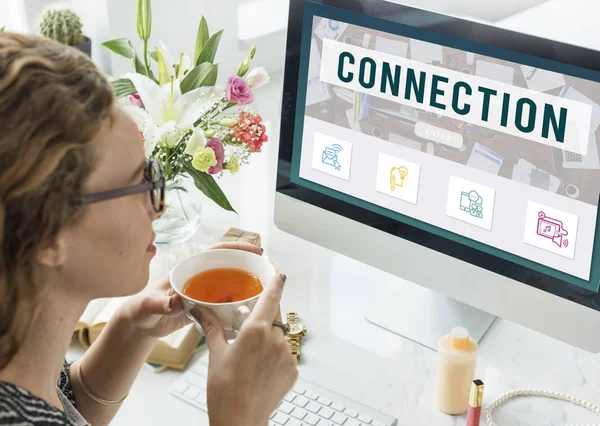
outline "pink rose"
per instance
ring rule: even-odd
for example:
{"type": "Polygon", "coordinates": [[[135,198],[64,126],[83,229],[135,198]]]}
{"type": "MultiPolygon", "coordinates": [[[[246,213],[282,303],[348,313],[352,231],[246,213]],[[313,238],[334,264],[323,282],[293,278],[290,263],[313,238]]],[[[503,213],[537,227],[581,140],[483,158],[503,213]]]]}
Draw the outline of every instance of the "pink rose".
{"type": "Polygon", "coordinates": [[[240,105],[246,105],[252,103],[254,100],[254,96],[250,87],[246,81],[242,78],[238,76],[230,76],[227,82],[227,89],[226,98],[231,102],[240,105]]]}
{"type": "Polygon", "coordinates": [[[207,148],[211,148],[215,153],[217,164],[211,167],[208,171],[209,174],[215,174],[219,173],[222,169],[225,155],[224,151],[224,147],[221,141],[217,138],[210,138],[206,145],[207,148]]]}

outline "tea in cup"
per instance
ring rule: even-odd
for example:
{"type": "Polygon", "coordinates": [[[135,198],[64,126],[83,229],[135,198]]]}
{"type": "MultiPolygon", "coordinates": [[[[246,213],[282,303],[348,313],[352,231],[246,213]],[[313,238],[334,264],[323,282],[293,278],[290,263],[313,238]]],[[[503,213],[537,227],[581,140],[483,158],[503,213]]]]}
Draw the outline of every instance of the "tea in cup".
{"type": "Polygon", "coordinates": [[[196,322],[196,327],[201,334],[205,334],[201,327],[189,312],[193,307],[200,306],[211,310],[220,320],[223,325],[228,340],[233,340],[250,314],[262,292],[265,284],[274,278],[276,273],[274,266],[264,257],[247,251],[228,249],[216,249],[201,252],[193,255],[179,262],[171,271],[170,280],[172,288],[182,299],[185,313],[188,317],[196,322]]]}

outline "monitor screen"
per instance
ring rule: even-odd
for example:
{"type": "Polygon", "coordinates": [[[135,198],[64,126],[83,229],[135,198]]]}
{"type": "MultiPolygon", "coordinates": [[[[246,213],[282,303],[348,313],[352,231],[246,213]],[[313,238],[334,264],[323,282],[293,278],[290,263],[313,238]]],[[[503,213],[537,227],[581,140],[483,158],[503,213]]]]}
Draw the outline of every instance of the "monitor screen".
{"type": "Polygon", "coordinates": [[[599,250],[598,219],[600,172],[597,139],[600,116],[600,73],[581,59],[588,51],[381,1],[320,1],[292,0],[288,53],[284,93],[293,100],[284,105],[280,159],[289,165],[278,183],[279,191],[475,264],[563,296],[565,284],[577,295],[598,293],[600,279],[600,264],[594,261],[599,250]]]}

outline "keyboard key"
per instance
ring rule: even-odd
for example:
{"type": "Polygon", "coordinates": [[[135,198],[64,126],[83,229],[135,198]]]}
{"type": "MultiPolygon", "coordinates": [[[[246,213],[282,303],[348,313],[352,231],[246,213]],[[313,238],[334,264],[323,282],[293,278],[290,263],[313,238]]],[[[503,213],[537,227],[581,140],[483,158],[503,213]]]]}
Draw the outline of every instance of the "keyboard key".
{"type": "Polygon", "coordinates": [[[333,423],[328,420],[320,419],[319,424],[318,422],[317,426],[336,426],[333,423]]]}
{"type": "Polygon", "coordinates": [[[354,419],[355,418],[350,418],[345,422],[344,426],[361,426],[361,423],[354,419]]]}
{"type": "Polygon", "coordinates": [[[184,381],[180,381],[174,385],[172,389],[174,392],[181,393],[185,393],[189,385],[185,382],[184,381]]]}
{"type": "Polygon", "coordinates": [[[277,414],[273,419],[274,422],[280,425],[286,425],[290,417],[282,413],[277,413],[277,414]]]}
{"type": "Polygon", "coordinates": [[[325,407],[322,407],[318,414],[322,417],[326,419],[331,419],[331,418],[335,413],[334,411],[329,408],[325,407]]]}
{"type": "Polygon", "coordinates": [[[310,412],[303,420],[303,422],[313,426],[317,425],[320,419],[316,416],[314,414],[310,414],[310,412]]]}
{"type": "Polygon", "coordinates": [[[189,386],[187,390],[185,392],[185,396],[193,400],[200,394],[200,389],[196,387],[192,386],[189,386]]]}
{"type": "Polygon", "coordinates": [[[348,408],[344,410],[344,414],[345,414],[350,417],[355,418],[358,416],[358,412],[354,411],[356,410],[348,409],[348,408]]]}
{"type": "Polygon", "coordinates": [[[344,425],[345,423],[348,418],[345,416],[339,413],[336,413],[331,420],[336,424],[340,425],[344,425]]]}
{"type": "Polygon", "coordinates": [[[319,397],[317,401],[321,404],[326,406],[330,406],[332,403],[331,401],[325,398],[319,397]]]}
{"type": "Polygon", "coordinates": [[[358,419],[359,421],[367,425],[370,425],[372,421],[372,419],[366,416],[360,415],[359,414],[358,419]]]}
{"type": "Polygon", "coordinates": [[[305,416],[306,418],[307,413],[306,411],[300,408],[296,407],[292,413],[290,414],[294,417],[300,420],[303,420],[305,416]]]}
{"type": "Polygon", "coordinates": [[[293,418],[290,418],[288,422],[287,424],[286,422],[286,426],[303,426],[302,422],[293,418]]]}
{"type": "Polygon", "coordinates": [[[203,377],[207,378],[208,374],[208,369],[206,365],[198,364],[194,364],[192,368],[192,371],[197,374],[198,374],[203,377]]]}
{"type": "Polygon", "coordinates": [[[334,410],[342,412],[343,410],[344,412],[345,407],[339,404],[335,403],[334,402],[331,406],[334,410]]]}
{"type": "Polygon", "coordinates": [[[286,414],[290,414],[294,409],[295,407],[291,404],[287,402],[284,401],[278,408],[277,410],[286,414]]]}
{"type": "Polygon", "coordinates": [[[307,405],[309,401],[305,398],[301,396],[298,396],[294,399],[293,404],[299,407],[303,408],[307,405]]]}
{"type": "Polygon", "coordinates": [[[316,401],[318,399],[318,395],[315,394],[311,392],[307,392],[303,395],[306,397],[312,400],[316,401]]]}
{"type": "Polygon", "coordinates": [[[286,394],[283,399],[288,402],[292,402],[296,397],[297,396],[293,393],[291,392],[287,394],[286,394]]]}
{"type": "Polygon", "coordinates": [[[303,394],[307,391],[303,388],[298,386],[294,386],[292,389],[294,392],[300,395],[305,395],[303,394]]]}
{"type": "Polygon", "coordinates": [[[201,391],[199,395],[196,397],[196,401],[201,404],[205,406],[207,405],[207,396],[206,392],[202,391],[201,391]]]}
{"type": "Polygon", "coordinates": [[[313,413],[318,413],[319,411],[322,407],[321,405],[313,401],[310,401],[308,405],[304,408],[307,408],[305,409],[313,413]]]}
{"type": "Polygon", "coordinates": [[[275,411],[272,412],[269,418],[271,420],[274,418],[277,413],[276,409],[275,411]]]}

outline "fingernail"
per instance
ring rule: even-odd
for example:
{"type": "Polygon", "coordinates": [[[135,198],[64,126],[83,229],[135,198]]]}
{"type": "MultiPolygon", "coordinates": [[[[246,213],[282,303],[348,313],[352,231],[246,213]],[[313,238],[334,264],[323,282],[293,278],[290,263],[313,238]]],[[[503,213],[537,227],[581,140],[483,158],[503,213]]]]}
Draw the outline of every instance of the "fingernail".
{"type": "Polygon", "coordinates": [[[280,276],[280,278],[284,284],[286,282],[287,278],[285,274],[281,273],[280,276]]]}
{"type": "Polygon", "coordinates": [[[262,248],[260,248],[261,252],[262,255],[264,253],[264,249],[262,248]]]}
{"type": "Polygon", "coordinates": [[[190,315],[191,315],[198,321],[200,321],[201,317],[200,311],[196,308],[192,308],[190,311],[190,315]]]}

